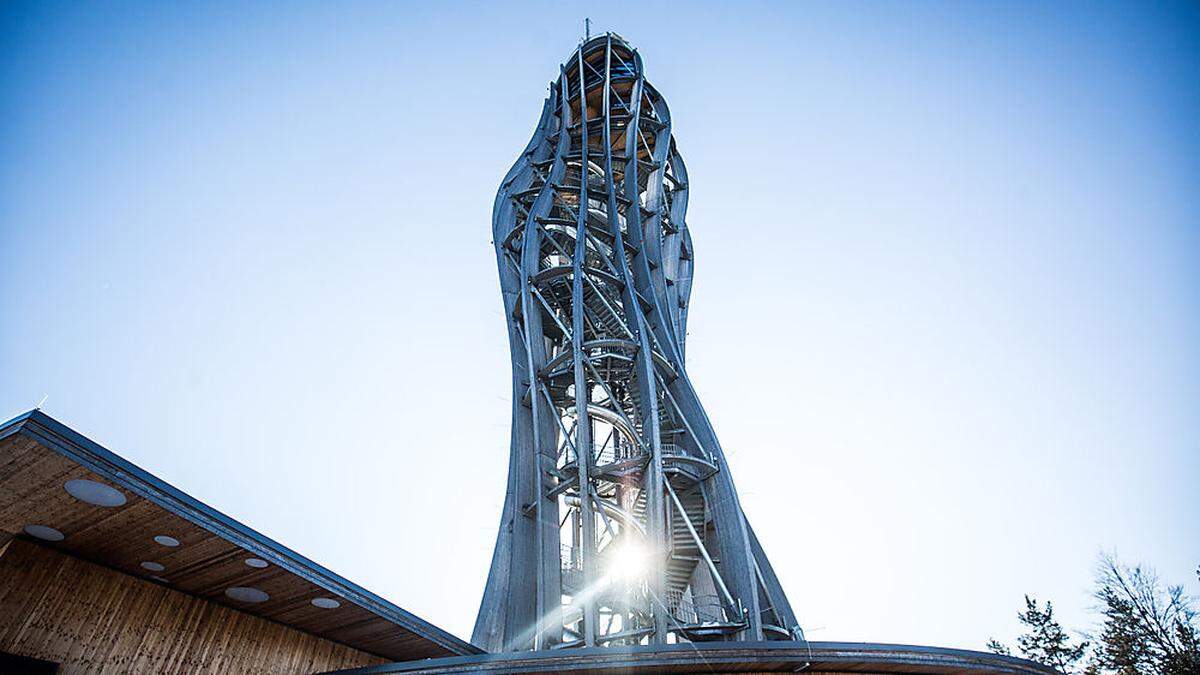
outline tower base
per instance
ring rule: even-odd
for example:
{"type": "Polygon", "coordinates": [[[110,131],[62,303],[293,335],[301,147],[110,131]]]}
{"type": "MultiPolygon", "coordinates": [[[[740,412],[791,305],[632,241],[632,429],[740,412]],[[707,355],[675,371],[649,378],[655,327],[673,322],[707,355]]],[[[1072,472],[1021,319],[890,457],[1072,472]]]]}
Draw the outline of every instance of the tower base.
{"type": "Polygon", "coordinates": [[[719,643],[594,648],[491,654],[425,660],[338,671],[338,675],[370,675],[388,673],[439,675],[454,673],[569,673],[593,675],[624,673],[726,673],[799,672],[836,673],[917,673],[933,675],[991,674],[1055,674],[1053,669],[1024,659],[975,651],[918,646],[864,643],[820,642],[723,642],[719,643]]]}

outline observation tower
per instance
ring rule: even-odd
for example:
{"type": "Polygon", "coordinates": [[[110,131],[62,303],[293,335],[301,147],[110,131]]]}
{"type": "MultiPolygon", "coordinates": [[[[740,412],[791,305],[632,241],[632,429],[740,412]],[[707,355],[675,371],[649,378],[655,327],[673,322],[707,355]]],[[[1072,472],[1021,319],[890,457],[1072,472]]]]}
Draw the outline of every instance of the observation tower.
{"type": "Polygon", "coordinates": [[[546,100],[533,137],[502,182],[494,207],[493,230],[512,359],[512,427],[507,493],[489,575],[471,642],[490,652],[717,641],[803,640],[795,615],[741,507],[730,466],[685,368],[687,322],[694,266],[693,244],[685,221],[689,189],[686,168],[672,135],[671,114],[664,97],[648,82],[638,51],[612,33],[585,40],[562,66],[546,100]]]}
{"type": "MultiPolygon", "coordinates": [[[[512,358],[513,418],[507,491],[492,563],[470,644],[190,496],[35,408],[0,425],[0,672],[325,673],[360,675],[715,673],[920,673],[924,675],[1054,675],[1055,670],[1020,658],[958,649],[874,643],[807,641],[741,505],[725,454],[686,372],[685,350],[694,254],[685,218],[690,187],[665,100],[645,78],[641,57],[624,39],[611,34],[583,41],[553,81],[533,137],[505,178],[495,201],[493,229],[512,358]]],[[[399,534],[404,522],[376,512],[399,534]]],[[[447,583],[435,575],[421,582],[447,583]]]]}

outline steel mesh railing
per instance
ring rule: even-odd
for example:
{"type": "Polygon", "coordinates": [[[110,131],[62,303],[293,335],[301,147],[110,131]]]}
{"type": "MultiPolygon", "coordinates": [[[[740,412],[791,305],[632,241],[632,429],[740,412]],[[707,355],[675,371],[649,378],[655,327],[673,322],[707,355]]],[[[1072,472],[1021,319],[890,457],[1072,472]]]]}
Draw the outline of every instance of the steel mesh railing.
{"type": "Polygon", "coordinates": [[[565,571],[577,571],[582,570],[582,556],[579,548],[569,545],[561,545],[560,550],[561,569],[565,571]]]}
{"type": "Polygon", "coordinates": [[[693,596],[680,591],[671,590],[664,594],[665,603],[669,612],[674,619],[680,623],[686,625],[725,623],[729,622],[729,617],[725,607],[718,595],[699,595],[693,596]]]}

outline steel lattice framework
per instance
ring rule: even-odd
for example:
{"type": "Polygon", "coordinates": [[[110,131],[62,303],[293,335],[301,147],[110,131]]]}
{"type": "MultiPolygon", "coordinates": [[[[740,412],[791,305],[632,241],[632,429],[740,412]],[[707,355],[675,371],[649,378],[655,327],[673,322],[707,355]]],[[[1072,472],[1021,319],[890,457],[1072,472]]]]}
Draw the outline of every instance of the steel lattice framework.
{"type": "Polygon", "coordinates": [[[688,197],[687,173],[672,136],[670,114],[663,97],[646,81],[638,52],[617,35],[609,34],[584,41],[563,66],[545,103],[534,137],[504,179],[495,202],[493,228],[513,363],[513,415],[508,490],[490,571],[472,642],[490,651],[707,640],[802,639],[793,612],[740,506],[725,456],[684,368],[686,325],[693,270],[692,242],[684,221],[688,197]]]}

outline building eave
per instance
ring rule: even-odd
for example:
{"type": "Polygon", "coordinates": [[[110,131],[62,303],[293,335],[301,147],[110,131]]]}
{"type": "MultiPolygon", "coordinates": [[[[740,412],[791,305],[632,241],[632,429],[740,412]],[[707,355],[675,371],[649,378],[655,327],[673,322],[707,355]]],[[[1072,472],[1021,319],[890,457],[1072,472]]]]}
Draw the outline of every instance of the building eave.
{"type": "MultiPolygon", "coordinates": [[[[431,649],[450,655],[482,654],[483,650],[437,627],[236,520],[201,502],[112,452],[36,408],[0,425],[0,442],[15,436],[25,437],[50,450],[109,482],[141,497],[167,512],[244,550],[250,554],[366,610],[403,631],[405,640],[416,639],[428,644],[431,649]]],[[[379,654],[380,650],[363,648],[379,654]]]]}

